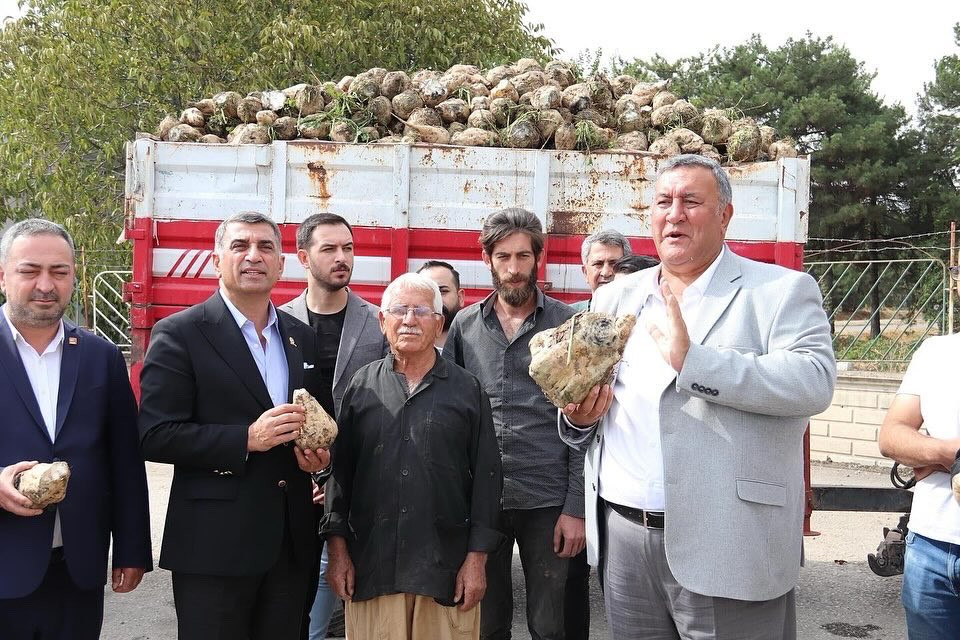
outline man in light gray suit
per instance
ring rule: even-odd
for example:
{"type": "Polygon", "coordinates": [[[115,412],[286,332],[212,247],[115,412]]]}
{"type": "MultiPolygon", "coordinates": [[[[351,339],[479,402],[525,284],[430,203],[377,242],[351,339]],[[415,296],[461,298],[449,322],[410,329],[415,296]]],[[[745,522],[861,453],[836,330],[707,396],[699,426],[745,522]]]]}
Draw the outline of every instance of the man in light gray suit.
{"type": "MultiPolygon", "coordinates": [[[[354,263],[354,245],[352,227],[342,216],[327,213],[308,216],[297,229],[297,257],[306,270],[307,287],[302,294],[280,308],[314,328],[318,335],[318,354],[316,362],[323,392],[317,399],[331,416],[337,417],[346,386],[359,368],[386,355],[389,347],[379,325],[376,308],[348,290],[354,263]]],[[[336,598],[322,578],[327,560],[327,553],[325,548],[320,555],[319,575],[315,575],[320,589],[311,590],[309,608],[309,639],[323,638],[332,612],[336,605],[336,598]]],[[[322,505],[322,494],[319,487],[315,491],[315,502],[322,505]]],[[[318,519],[323,511],[318,508],[318,519]]]]}
{"type": "Polygon", "coordinates": [[[573,447],[588,447],[585,465],[588,559],[601,573],[612,638],[700,638],[765,640],[796,637],[794,590],[802,557],[803,473],[802,437],[809,417],[830,405],[837,372],[829,329],[816,282],[806,274],[741,258],[723,244],[733,212],[730,181],[716,162],[699,156],[677,156],[665,162],[657,177],[651,222],[653,237],[662,265],[617,280],[596,291],[592,310],[639,316],[612,384],[594,388],[582,403],[565,407],[559,417],[561,437],[573,447]]]}

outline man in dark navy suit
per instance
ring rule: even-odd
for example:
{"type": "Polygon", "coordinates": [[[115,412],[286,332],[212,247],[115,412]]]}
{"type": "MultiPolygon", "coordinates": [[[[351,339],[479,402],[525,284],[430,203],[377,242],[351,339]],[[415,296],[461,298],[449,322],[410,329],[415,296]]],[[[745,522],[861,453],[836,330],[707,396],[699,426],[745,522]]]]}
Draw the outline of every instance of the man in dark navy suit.
{"type": "Polygon", "coordinates": [[[11,640],[98,639],[103,618],[103,596],[109,544],[113,539],[112,589],[120,594],[134,590],[152,566],[146,476],[137,436],[137,409],[122,355],[116,346],[61,319],[71,297],[75,275],[73,241],[63,227],[42,219],[28,219],[9,228],[0,241],[0,286],[7,300],[0,311],[0,568],[0,635],[11,640]],[[14,488],[15,477],[39,462],[67,461],[72,471],[64,501],[40,510],[14,488]]]}
{"type": "Polygon", "coordinates": [[[320,472],[329,466],[329,452],[304,450],[291,446],[304,422],[303,409],[290,403],[293,390],[303,387],[318,397],[316,334],[313,329],[274,307],[269,296],[284,267],[279,228],[270,218],[255,212],[242,212],[227,217],[216,231],[213,263],[220,280],[220,289],[204,302],[160,321],[153,329],[141,376],[140,437],[146,459],[175,465],[159,565],[171,571],[179,639],[298,640],[309,578],[317,553],[317,532],[313,511],[310,472],[320,472]]]}

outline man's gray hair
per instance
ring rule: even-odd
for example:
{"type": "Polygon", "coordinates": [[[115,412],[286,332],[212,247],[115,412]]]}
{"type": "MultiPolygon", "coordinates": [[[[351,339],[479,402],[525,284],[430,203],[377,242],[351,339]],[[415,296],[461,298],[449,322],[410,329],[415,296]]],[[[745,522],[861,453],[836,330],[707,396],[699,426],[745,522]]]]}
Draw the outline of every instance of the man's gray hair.
{"type": "Polygon", "coordinates": [[[402,290],[409,290],[431,295],[433,300],[433,310],[437,313],[442,313],[442,298],[438,285],[432,280],[418,273],[405,273],[393,280],[386,288],[382,296],[381,309],[385,311],[391,306],[397,293],[402,290]]]}
{"type": "Polygon", "coordinates": [[[602,245],[621,248],[624,256],[629,256],[631,252],[629,243],[624,235],[617,231],[609,229],[605,229],[591,234],[584,239],[581,248],[581,255],[582,263],[586,265],[588,256],[592,245],[598,243],[602,245]]]}
{"type": "Polygon", "coordinates": [[[75,247],[72,237],[62,225],[42,218],[28,218],[13,225],[6,230],[0,239],[0,263],[5,262],[14,241],[20,237],[40,235],[50,235],[57,236],[65,240],[71,251],[71,255],[75,256],[75,247]]]}
{"type": "Polygon", "coordinates": [[[513,207],[497,211],[489,215],[484,221],[479,240],[486,255],[492,255],[496,243],[517,232],[525,233],[530,238],[532,251],[536,256],[540,255],[545,244],[542,224],[535,214],[522,208],[513,207]]]}
{"type": "Polygon", "coordinates": [[[707,169],[713,174],[716,183],[719,206],[721,210],[732,202],[732,189],[728,175],[715,160],[703,156],[692,154],[683,154],[669,157],[660,167],[656,176],[657,180],[667,172],[684,167],[699,167],[707,169]]]}
{"type": "Polygon", "coordinates": [[[268,215],[253,211],[245,211],[232,214],[223,220],[218,227],[215,233],[214,242],[214,251],[220,250],[228,226],[233,223],[252,224],[266,224],[270,226],[273,231],[276,238],[278,251],[282,251],[282,243],[281,234],[278,225],[268,215]]]}

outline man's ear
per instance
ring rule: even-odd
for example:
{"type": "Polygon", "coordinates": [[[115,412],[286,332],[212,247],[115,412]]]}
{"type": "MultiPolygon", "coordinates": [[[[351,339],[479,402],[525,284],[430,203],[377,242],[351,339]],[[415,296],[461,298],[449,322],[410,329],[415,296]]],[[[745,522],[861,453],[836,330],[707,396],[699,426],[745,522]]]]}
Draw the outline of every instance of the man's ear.
{"type": "Polygon", "coordinates": [[[491,264],[491,259],[490,257],[485,250],[481,250],[481,254],[484,265],[485,264],[488,268],[491,264]]]}
{"type": "Polygon", "coordinates": [[[465,300],[465,292],[463,288],[459,288],[457,292],[459,306],[462,308],[464,306],[465,300]]]}
{"type": "Polygon", "coordinates": [[[211,263],[214,268],[216,274],[218,278],[221,277],[220,262],[220,257],[216,250],[211,254],[211,263]]]}
{"type": "Polygon", "coordinates": [[[722,227],[725,233],[732,218],[734,210],[732,203],[728,203],[721,213],[722,221],[722,227]]]}
{"type": "Polygon", "coordinates": [[[308,264],[307,256],[307,252],[303,249],[298,249],[296,254],[299,262],[305,269],[309,269],[308,264]]]}

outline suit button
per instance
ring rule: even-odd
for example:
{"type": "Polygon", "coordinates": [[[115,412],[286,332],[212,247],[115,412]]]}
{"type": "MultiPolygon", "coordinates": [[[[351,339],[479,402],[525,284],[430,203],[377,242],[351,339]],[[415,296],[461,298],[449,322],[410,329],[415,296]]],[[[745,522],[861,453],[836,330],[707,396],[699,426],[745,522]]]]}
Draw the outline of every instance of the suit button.
{"type": "Polygon", "coordinates": [[[717,396],[719,395],[719,391],[715,389],[711,391],[711,393],[713,396],[717,396]]]}
{"type": "Polygon", "coordinates": [[[696,383],[694,383],[691,385],[691,389],[695,391],[699,391],[698,390],[699,385],[696,383]]]}
{"type": "Polygon", "coordinates": [[[403,469],[401,472],[401,473],[403,476],[407,476],[408,475],[408,471],[407,469],[403,469]]]}
{"type": "Polygon", "coordinates": [[[286,483],[287,484],[285,480],[280,480],[277,485],[278,487],[282,489],[286,487],[286,483]]]}

